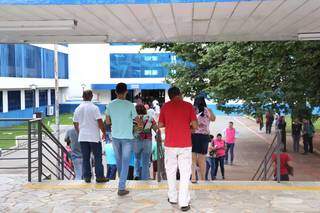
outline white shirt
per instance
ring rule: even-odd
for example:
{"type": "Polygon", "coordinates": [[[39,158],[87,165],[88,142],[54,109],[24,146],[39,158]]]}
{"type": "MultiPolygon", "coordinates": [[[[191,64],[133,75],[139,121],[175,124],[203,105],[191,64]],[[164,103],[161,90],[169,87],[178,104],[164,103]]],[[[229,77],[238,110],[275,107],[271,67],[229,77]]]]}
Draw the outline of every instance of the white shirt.
{"type": "Polygon", "coordinates": [[[100,113],[99,108],[90,101],[86,101],[82,103],[75,109],[73,121],[79,123],[79,136],[78,138],[79,142],[96,142],[96,143],[101,141],[100,135],[100,131],[97,120],[102,118],[101,114],[100,113]]]}

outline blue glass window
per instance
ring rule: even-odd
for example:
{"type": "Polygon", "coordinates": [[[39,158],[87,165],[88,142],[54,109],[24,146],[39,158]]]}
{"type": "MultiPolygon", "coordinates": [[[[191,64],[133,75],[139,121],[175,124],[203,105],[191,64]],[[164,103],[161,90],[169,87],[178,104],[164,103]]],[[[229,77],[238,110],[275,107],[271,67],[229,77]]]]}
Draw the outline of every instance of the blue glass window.
{"type": "Polygon", "coordinates": [[[21,108],[21,92],[19,91],[8,91],[8,110],[11,111],[16,110],[20,110],[21,108]]]}
{"type": "Polygon", "coordinates": [[[25,106],[26,108],[30,108],[34,107],[34,91],[30,90],[26,90],[25,93],[25,106]]]}
{"type": "Polygon", "coordinates": [[[55,90],[53,89],[50,90],[51,94],[51,105],[55,105],[55,90]]]}
{"type": "Polygon", "coordinates": [[[58,53],[58,57],[59,65],[58,64],[59,70],[59,78],[64,79],[68,79],[68,54],[62,53],[58,53]]]}
{"type": "Polygon", "coordinates": [[[39,106],[47,106],[48,101],[47,90],[39,90],[39,106]]]}
{"type": "MultiPolygon", "coordinates": [[[[12,77],[35,78],[54,78],[54,51],[47,49],[25,44],[0,44],[0,77],[12,77]]],[[[58,53],[59,61],[59,78],[68,79],[68,54],[62,53],[58,53]]]]}
{"type": "Polygon", "coordinates": [[[3,94],[1,90],[0,93],[0,112],[3,112],[3,94]]]}
{"type": "Polygon", "coordinates": [[[174,54],[170,53],[135,53],[133,54],[110,54],[110,64],[111,78],[165,78],[168,74],[168,68],[167,66],[171,64],[176,62],[176,58],[174,54]]]}

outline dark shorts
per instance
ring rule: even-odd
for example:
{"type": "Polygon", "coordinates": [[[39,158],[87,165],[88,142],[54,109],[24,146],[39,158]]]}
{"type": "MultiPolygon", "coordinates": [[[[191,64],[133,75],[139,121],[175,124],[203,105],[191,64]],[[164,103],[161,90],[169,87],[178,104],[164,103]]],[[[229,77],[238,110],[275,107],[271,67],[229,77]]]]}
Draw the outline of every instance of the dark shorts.
{"type": "Polygon", "coordinates": [[[199,134],[192,134],[192,152],[194,153],[206,155],[208,150],[208,143],[210,142],[210,138],[209,135],[199,134]]]}

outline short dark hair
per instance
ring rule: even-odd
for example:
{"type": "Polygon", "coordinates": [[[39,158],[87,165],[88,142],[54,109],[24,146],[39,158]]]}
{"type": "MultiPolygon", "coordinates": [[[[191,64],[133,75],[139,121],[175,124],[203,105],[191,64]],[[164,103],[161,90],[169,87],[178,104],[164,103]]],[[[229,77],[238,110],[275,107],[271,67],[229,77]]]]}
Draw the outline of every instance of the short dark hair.
{"type": "Polygon", "coordinates": [[[91,101],[93,96],[93,94],[92,90],[85,90],[84,89],[83,94],[82,96],[84,101],[91,101]]]}
{"type": "Polygon", "coordinates": [[[178,87],[172,86],[174,87],[171,87],[168,91],[169,98],[172,99],[177,96],[180,96],[181,94],[180,89],[178,87]]]}
{"type": "Polygon", "coordinates": [[[116,93],[119,94],[125,94],[123,93],[127,92],[127,85],[124,83],[118,83],[116,86],[116,93]]]}
{"type": "Polygon", "coordinates": [[[146,115],[147,113],[146,108],[143,106],[145,105],[139,104],[135,106],[136,110],[138,115],[146,115]]]}
{"type": "Polygon", "coordinates": [[[235,124],[231,121],[228,123],[233,124],[235,124]]]}
{"type": "Polygon", "coordinates": [[[218,138],[219,136],[222,137],[222,134],[218,133],[217,136],[218,138]]]}

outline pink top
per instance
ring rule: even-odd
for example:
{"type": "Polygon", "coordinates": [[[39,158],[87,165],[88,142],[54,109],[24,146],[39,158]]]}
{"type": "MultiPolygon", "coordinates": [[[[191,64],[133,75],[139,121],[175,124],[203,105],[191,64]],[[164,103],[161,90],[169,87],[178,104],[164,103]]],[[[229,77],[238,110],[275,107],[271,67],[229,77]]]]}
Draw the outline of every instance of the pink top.
{"type": "Polygon", "coordinates": [[[204,116],[199,115],[198,109],[196,112],[197,114],[198,127],[197,130],[196,129],[194,133],[198,134],[202,134],[209,135],[210,133],[209,127],[210,123],[210,113],[208,109],[209,108],[205,108],[204,112],[204,116]]]}
{"type": "Polygon", "coordinates": [[[225,131],[225,135],[226,143],[235,143],[235,137],[236,133],[235,128],[229,129],[231,128],[227,128],[225,131]]]}
{"type": "Polygon", "coordinates": [[[216,155],[217,157],[221,157],[225,156],[225,142],[226,141],[222,140],[215,139],[213,143],[214,143],[214,147],[216,150],[216,155]]]}

